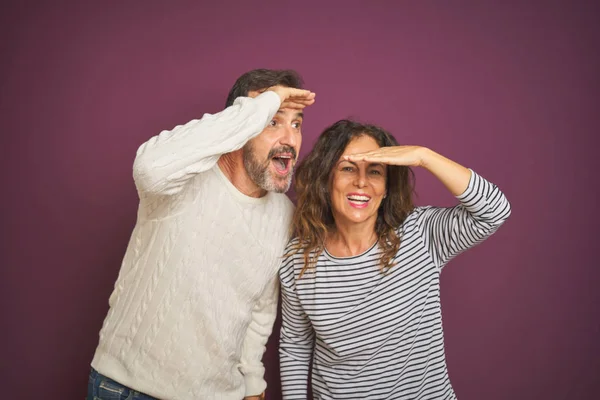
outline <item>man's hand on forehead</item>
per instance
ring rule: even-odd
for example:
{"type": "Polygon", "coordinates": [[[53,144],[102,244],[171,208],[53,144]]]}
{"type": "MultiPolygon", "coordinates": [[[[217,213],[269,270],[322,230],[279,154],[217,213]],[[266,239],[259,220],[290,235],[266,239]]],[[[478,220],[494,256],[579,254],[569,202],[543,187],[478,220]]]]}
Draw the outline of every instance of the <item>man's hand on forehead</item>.
{"type": "Polygon", "coordinates": [[[281,102],[280,109],[286,108],[297,109],[302,109],[313,104],[315,102],[315,98],[316,94],[308,90],[302,89],[292,88],[281,86],[273,86],[265,90],[272,91],[278,94],[281,98],[281,102]]]}
{"type": "Polygon", "coordinates": [[[272,91],[278,94],[281,99],[281,104],[280,109],[286,108],[297,109],[302,109],[314,103],[316,94],[308,90],[293,88],[278,85],[272,87],[248,92],[248,97],[254,98],[266,91],[272,91]]]}

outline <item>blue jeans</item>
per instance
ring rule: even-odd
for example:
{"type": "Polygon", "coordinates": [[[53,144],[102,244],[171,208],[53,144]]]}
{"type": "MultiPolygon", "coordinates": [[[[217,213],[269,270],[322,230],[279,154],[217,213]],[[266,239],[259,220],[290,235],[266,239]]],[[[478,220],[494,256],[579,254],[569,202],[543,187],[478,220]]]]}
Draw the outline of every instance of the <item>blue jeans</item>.
{"type": "Polygon", "coordinates": [[[158,399],[139,392],[125,386],[99,373],[94,369],[92,368],[89,378],[88,385],[88,391],[86,400],[158,400],[158,399]]]}

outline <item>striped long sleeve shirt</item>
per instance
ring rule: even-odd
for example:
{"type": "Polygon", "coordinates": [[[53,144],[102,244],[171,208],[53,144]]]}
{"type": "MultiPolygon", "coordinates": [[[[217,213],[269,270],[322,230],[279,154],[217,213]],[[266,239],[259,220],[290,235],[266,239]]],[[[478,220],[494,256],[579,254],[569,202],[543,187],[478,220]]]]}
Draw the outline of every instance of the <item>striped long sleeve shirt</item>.
{"type": "MultiPolygon", "coordinates": [[[[471,179],[465,192],[457,197],[461,204],[451,208],[417,207],[397,230],[402,243],[395,259],[396,264],[385,275],[379,268],[381,252],[376,244],[364,253],[353,257],[334,257],[325,250],[318,259],[317,266],[298,278],[304,262],[302,253],[286,257],[280,270],[283,318],[280,339],[280,356],[283,399],[307,399],[309,367],[312,359],[312,390],[315,399],[456,399],[448,376],[445,358],[440,300],[440,271],[453,257],[488,238],[510,216],[510,205],[501,190],[471,170],[471,179]]],[[[289,251],[297,239],[288,244],[289,251]]]]}

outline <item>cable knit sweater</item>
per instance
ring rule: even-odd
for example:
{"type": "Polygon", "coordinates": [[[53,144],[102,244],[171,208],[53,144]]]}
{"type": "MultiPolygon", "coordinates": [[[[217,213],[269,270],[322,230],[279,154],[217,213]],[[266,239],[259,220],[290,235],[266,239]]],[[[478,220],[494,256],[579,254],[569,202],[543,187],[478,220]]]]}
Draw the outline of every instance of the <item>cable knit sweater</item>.
{"type": "Polygon", "coordinates": [[[286,242],[293,205],[284,194],[269,193],[261,198],[251,198],[239,192],[223,174],[217,164],[220,155],[239,149],[250,139],[260,133],[278,110],[281,101],[275,92],[266,92],[255,98],[241,97],[230,107],[214,115],[206,114],[201,118],[155,136],[139,148],[134,164],[134,178],[140,199],[138,218],[112,294],[109,300],[110,308],[100,333],[100,340],[91,365],[99,372],[133,389],[165,400],[196,399],[240,399],[247,395],[257,395],[265,389],[264,370],[261,360],[275,319],[278,291],[277,271],[286,242]]]}

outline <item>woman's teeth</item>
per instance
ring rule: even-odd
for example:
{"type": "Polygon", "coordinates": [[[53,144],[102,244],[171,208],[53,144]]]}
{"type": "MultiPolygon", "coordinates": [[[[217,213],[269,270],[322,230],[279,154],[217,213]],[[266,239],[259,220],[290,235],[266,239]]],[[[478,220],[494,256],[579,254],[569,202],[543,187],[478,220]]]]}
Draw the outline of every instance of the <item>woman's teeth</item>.
{"type": "Polygon", "coordinates": [[[371,198],[367,196],[363,196],[354,195],[346,197],[351,201],[360,202],[368,202],[370,199],[371,198]]]}

